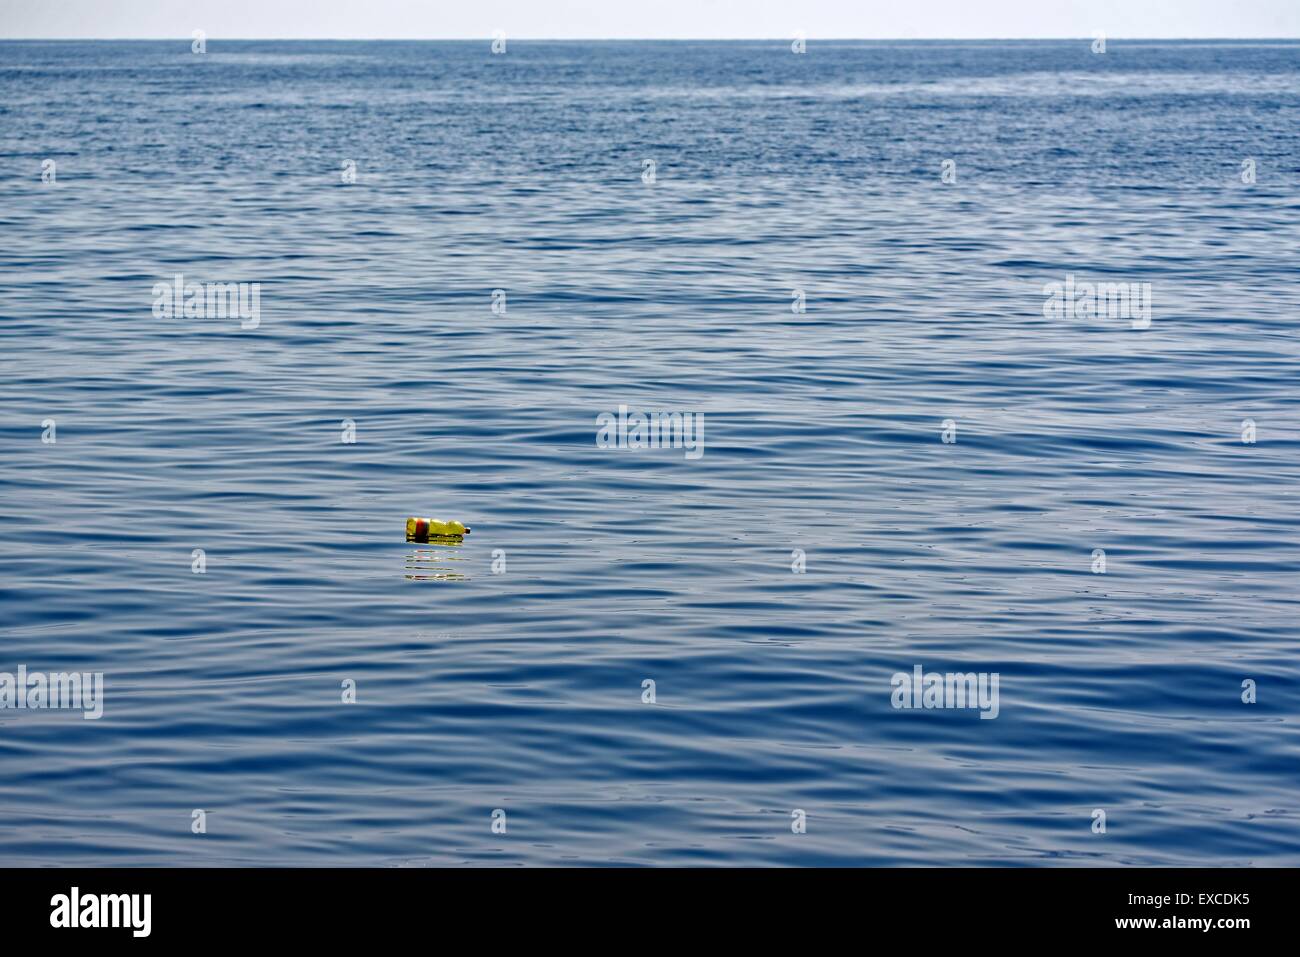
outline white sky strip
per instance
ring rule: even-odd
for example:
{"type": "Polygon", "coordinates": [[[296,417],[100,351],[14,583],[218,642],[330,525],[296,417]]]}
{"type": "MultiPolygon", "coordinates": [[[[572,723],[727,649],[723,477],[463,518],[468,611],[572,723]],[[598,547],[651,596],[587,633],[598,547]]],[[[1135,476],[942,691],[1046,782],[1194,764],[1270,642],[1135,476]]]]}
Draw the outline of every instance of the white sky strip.
{"type": "Polygon", "coordinates": [[[1095,0],[1085,3],[1062,0],[930,0],[922,4],[894,4],[856,0],[617,0],[484,0],[471,4],[418,0],[317,0],[310,4],[285,0],[114,0],[0,0],[0,38],[183,38],[202,28],[209,38],[398,39],[487,39],[498,29],[513,39],[581,38],[782,39],[801,32],[810,38],[872,39],[951,38],[1079,38],[1101,31],[1111,38],[1300,38],[1300,4],[1293,0],[1095,0]]]}

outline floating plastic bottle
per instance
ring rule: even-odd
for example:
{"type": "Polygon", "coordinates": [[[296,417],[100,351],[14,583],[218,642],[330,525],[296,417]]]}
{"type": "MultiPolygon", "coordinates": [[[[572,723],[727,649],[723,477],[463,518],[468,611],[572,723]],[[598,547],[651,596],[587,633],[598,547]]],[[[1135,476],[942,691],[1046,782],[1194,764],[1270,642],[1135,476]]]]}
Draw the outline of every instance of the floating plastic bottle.
{"type": "Polygon", "coordinates": [[[406,536],[409,541],[426,541],[430,538],[458,538],[470,533],[471,529],[458,521],[446,521],[430,518],[411,517],[406,522],[406,536]]]}

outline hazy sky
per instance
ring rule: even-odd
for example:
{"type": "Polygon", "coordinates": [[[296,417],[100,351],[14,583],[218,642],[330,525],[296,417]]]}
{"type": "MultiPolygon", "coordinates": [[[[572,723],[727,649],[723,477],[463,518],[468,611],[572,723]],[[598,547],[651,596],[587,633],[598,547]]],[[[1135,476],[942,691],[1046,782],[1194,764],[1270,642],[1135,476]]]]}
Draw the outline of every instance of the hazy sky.
{"type": "Polygon", "coordinates": [[[483,38],[499,29],[514,38],[785,38],[800,30],[810,37],[866,38],[1085,37],[1100,29],[1110,37],[1300,37],[1300,0],[917,0],[461,0],[447,3],[440,0],[0,0],[0,37],[186,38],[198,27],[211,38],[483,38]]]}

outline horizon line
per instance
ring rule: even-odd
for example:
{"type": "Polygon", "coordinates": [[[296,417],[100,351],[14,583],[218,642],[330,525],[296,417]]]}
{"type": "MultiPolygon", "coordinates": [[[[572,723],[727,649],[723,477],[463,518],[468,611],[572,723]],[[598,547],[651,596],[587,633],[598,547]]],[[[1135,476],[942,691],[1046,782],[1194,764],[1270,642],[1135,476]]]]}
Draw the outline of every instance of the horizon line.
{"type": "MultiPolygon", "coordinates": [[[[928,37],[875,37],[803,36],[807,42],[1076,42],[1093,40],[1094,36],[1090,34],[1077,36],[1027,37],[1014,36],[928,37]]],[[[491,35],[424,37],[391,37],[387,36],[341,37],[270,36],[254,37],[214,36],[207,34],[207,41],[246,42],[289,41],[294,42],[490,42],[495,38],[491,35]]],[[[507,42],[772,42],[787,43],[797,38],[793,35],[780,37],[552,37],[507,36],[507,42]]],[[[95,36],[87,37],[65,36],[0,36],[0,42],[189,42],[193,35],[172,36],[95,36]]],[[[1177,42],[1198,41],[1300,41],[1300,36],[1176,36],[1114,35],[1106,34],[1106,42],[1145,41],[1177,42]]]]}

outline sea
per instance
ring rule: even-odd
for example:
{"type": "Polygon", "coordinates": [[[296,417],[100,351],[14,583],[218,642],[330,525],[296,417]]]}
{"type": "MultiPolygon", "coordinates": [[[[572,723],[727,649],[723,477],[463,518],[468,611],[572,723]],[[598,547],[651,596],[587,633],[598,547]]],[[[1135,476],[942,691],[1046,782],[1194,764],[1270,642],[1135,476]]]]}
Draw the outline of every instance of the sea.
{"type": "Polygon", "coordinates": [[[1300,860],[1300,41],[964,41],[603,41],[295,42],[179,38],[173,41],[0,41],[0,864],[24,866],[1296,866],[1300,860]],[[463,539],[407,542],[406,519],[429,516],[470,526],[463,539]],[[80,707],[64,674],[85,677],[80,707]]]}

